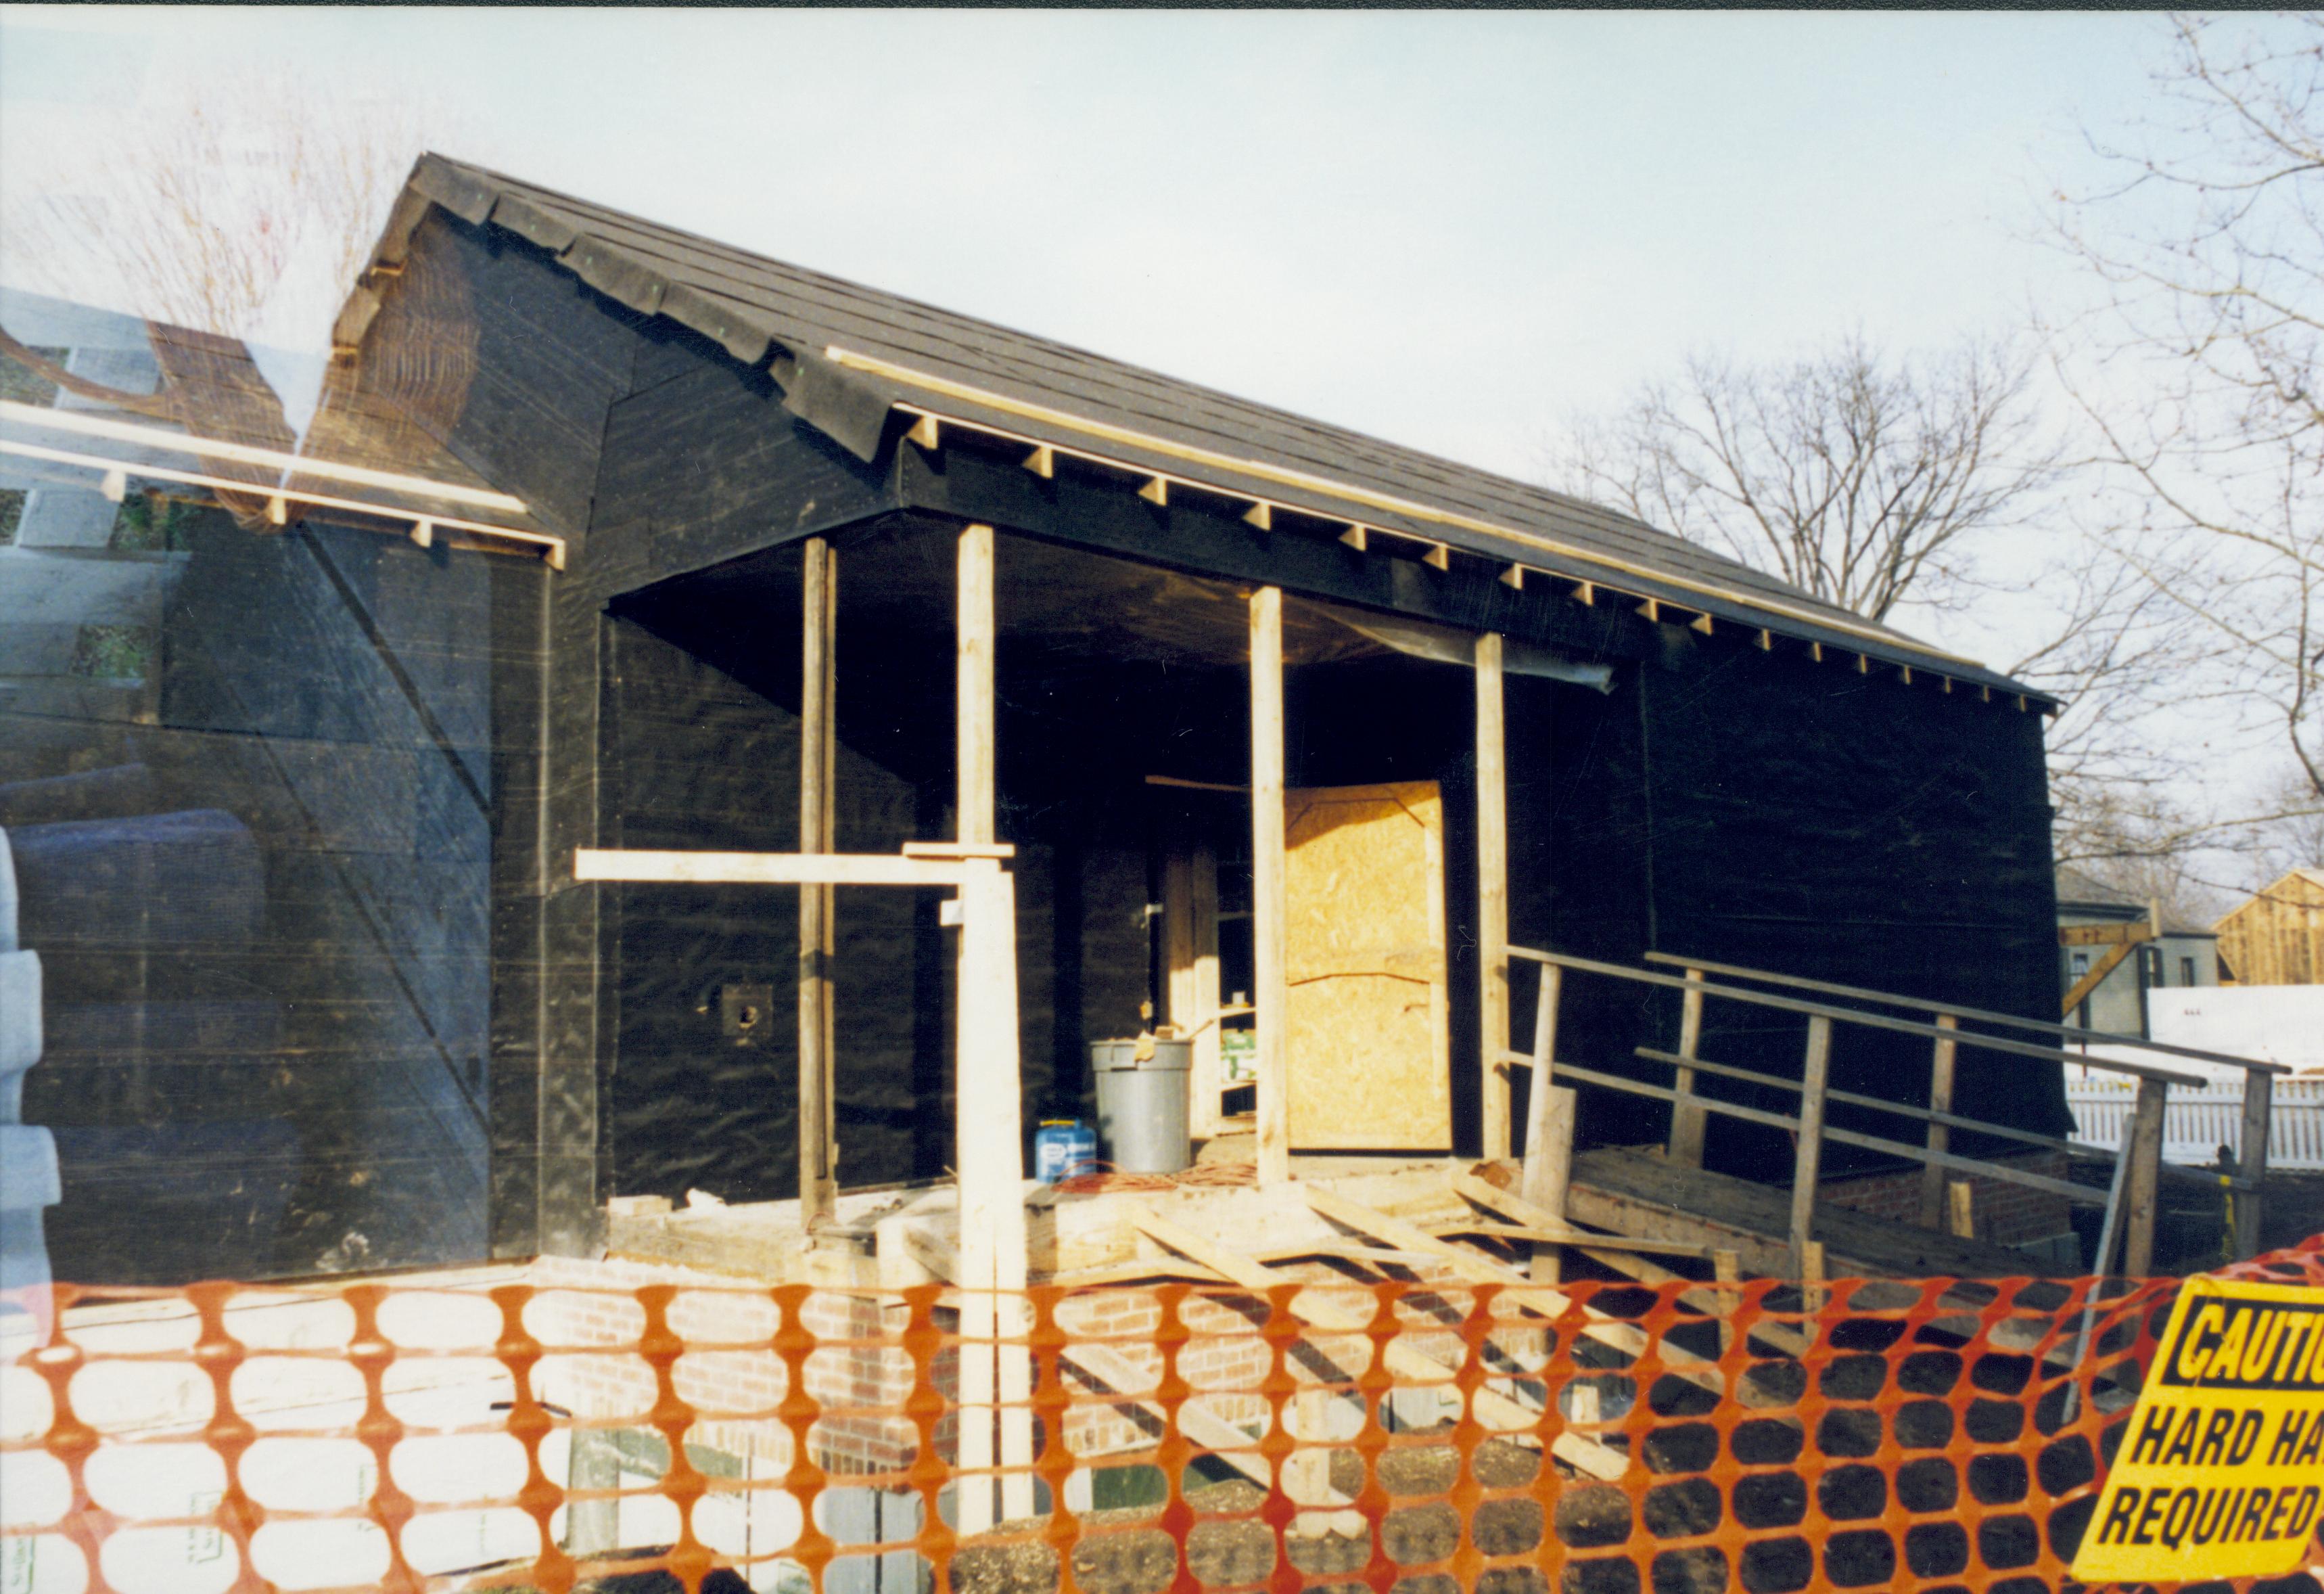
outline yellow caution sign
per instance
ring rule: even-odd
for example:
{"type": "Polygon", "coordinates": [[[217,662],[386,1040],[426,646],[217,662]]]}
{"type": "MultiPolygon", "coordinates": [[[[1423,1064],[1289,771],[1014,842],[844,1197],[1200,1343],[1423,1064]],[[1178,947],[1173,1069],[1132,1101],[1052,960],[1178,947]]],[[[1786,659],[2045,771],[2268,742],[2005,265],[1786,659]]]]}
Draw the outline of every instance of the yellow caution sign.
{"type": "Polygon", "coordinates": [[[2070,1572],[2080,1581],[2172,1581],[2287,1574],[2303,1565],[2324,1505],[2324,1290],[2197,1277],[2188,1280],[2175,1304],[2070,1572]]]}

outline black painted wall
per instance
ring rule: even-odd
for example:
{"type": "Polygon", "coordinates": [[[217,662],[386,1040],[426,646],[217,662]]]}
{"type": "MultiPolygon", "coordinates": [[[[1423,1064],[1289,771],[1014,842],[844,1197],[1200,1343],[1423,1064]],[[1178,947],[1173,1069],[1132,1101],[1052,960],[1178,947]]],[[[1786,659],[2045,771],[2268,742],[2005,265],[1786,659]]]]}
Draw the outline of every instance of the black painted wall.
{"type": "MultiPolygon", "coordinates": [[[[1665,626],[1662,657],[1620,674],[1611,697],[1528,683],[1512,706],[1512,744],[1533,744],[1525,721],[1549,717],[1550,771],[1526,773],[1513,750],[1514,854],[1522,860],[1540,844],[1522,838],[1528,785],[1551,792],[1546,892],[1538,858],[1513,865],[1514,939],[1546,931],[1554,949],[1627,963],[1654,950],[2040,1017],[2054,1017],[2054,917],[2040,716],[1885,672],[1858,674],[1851,655],[1823,664],[1665,626]]],[[[1631,1046],[1675,1043],[1678,999],[1582,976],[1571,980],[1560,1053],[1662,1083],[1668,1070],[1630,1059],[1631,1046]]],[[[1957,1088],[1957,1110],[2047,1133],[2067,1132],[2061,1079],[2053,1071],[1964,1048],[1957,1088]]],[[[1832,1083],[1867,1094],[1924,1103],[1930,1057],[1926,1042],[1842,1026],[1833,1052],[1832,1083]]],[[[1707,1008],[1702,1055],[1793,1079],[1799,1076],[1805,1022],[1716,1000],[1707,1008]]],[[[1774,1179],[1789,1177],[1789,1137],[1713,1117],[1706,1154],[1711,1166],[1774,1179]]],[[[1605,1144],[1661,1139],[1668,1108],[1597,1094],[1585,1108],[1583,1137],[1605,1144]]],[[[1797,1098],[1729,1082],[1704,1083],[1738,1101],[1788,1112],[1797,1098]]],[[[1833,1123],[1911,1139],[1900,1121],[1835,1107],[1833,1123]]],[[[1880,1166],[1870,1154],[1828,1146],[1827,1169],[1880,1166]]]]}
{"type": "Polygon", "coordinates": [[[486,1254],[493,1078],[499,1039],[530,1030],[532,1015],[494,981],[495,895],[503,858],[528,851],[536,758],[543,568],[317,524],[257,537],[215,511],[181,520],[168,561],[171,582],[137,710],[120,718],[0,715],[0,824],[8,827],[23,898],[21,937],[44,963],[46,1055],[25,1079],[24,1119],[54,1130],[65,1197],[47,1222],[57,1276],[96,1283],[172,1283],[213,1276],[262,1277],[475,1259],[486,1254]]]}

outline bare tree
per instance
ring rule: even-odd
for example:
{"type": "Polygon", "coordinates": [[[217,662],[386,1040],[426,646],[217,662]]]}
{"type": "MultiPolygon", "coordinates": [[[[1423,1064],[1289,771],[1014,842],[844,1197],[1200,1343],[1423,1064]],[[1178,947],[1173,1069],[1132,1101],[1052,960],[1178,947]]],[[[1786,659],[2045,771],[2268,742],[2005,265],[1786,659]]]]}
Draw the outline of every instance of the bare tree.
{"type": "Polygon", "coordinates": [[[2269,19],[2170,19],[2166,59],[2155,73],[2160,109],[2120,142],[2098,144],[2117,181],[2098,191],[2062,197],[2055,233],[2103,288],[2099,308],[2070,323],[2062,369],[2123,488],[2109,540],[2116,552],[2199,627],[2206,645],[2200,699],[2269,739],[2305,787],[2309,807],[2324,801],[2324,18],[2312,14],[2269,19]]]}
{"type": "Polygon", "coordinates": [[[2039,638],[2003,668],[2066,705],[2048,733],[2059,856],[2080,860],[2166,855],[2200,828],[2172,802],[2176,765],[2142,729],[2144,711],[2181,662],[2184,626],[2176,610],[2134,569],[2097,558],[2056,490],[2068,470],[2043,429],[2030,358],[2004,343],[1970,339],[1926,360],[1895,358],[1855,334],[1801,358],[1749,366],[1713,352],[1689,357],[1676,379],[1649,384],[1611,417],[1579,421],[1551,459],[1563,486],[1781,577],[1828,601],[1877,620],[1904,608],[1949,610],[1982,597],[2027,612],[2022,630],[2039,638]]]}
{"type": "Polygon", "coordinates": [[[1775,574],[1823,599],[1877,620],[1902,602],[1944,607],[1972,587],[1970,541],[2011,524],[2056,477],[2056,453],[2040,443],[2028,363],[2000,346],[1969,341],[1925,362],[1892,358],[1856,335],[1799,360],[1748,366],[1711,351],[1688,357],[1676,380],[1651,383],[1610,419],[1579,424],[1555,460],[1572,491],[1617,504],[1646,521],[1775,574]]]}
{"type": "Polygon", "coordinates": [[[262,325],[287,285],[318,302],[302,308],[325,319],[364,264],[390,205],[440,113],[409,100],[355,99],[313,86],[205,77],[187,81],[174,96],[34,136],[41,147],[12,150],[13,176],[0,227],[10,281],[74,299],[105,298],[154,320],[240,338],[278,329],[262,325]]]}

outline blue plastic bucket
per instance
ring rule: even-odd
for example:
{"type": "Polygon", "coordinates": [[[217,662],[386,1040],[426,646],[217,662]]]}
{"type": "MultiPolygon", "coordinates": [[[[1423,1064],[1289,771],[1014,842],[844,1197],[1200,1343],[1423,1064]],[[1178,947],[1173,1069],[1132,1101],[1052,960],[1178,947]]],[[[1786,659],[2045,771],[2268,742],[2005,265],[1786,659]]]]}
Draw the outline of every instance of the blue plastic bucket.
{"type": "Polygon", "coordinates": [[[1045,1120],[1038,1129],[1034,1143],[1036,1179],[1046,1184],[1095,1172],[1097,1142],[1094,1129],[1076,1120],[1045,1120]]]}

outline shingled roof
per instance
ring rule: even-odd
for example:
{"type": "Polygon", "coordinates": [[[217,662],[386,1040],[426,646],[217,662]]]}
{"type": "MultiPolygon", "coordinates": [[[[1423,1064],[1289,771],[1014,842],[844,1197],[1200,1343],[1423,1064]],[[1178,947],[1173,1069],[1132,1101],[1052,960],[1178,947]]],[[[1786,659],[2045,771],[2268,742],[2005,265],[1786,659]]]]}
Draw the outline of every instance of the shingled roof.
{"type": "MultiPolygon", "coordinates": [[[[1063,345],[770,259],[431,153],[420,160],[374,258],[392,267],[430,204],[476,226],[499,227],[537,246],[593,288],[640,314],[665,316],[717,344],[742,364],[768,366],[790,409],[867,461],[894,437],[897,411],[1158,473],[1263,504],[1431,542],[1472,555],[1665,602],[1686,610],[2050,703],[2021,684],[1818,598],[1789,584],[1610,509],[1063,345]]],[[[337,342],[358,344],[380,301],[359,287],[340,316],[337,342]]]]}

